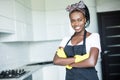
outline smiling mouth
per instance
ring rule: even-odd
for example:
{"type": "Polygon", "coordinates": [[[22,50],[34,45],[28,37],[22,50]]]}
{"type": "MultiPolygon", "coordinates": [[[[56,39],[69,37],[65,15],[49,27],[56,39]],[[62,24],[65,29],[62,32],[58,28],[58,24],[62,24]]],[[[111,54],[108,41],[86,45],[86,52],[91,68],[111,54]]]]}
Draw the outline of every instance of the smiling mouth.
{"type": "Polygon", "coordinates": [[[73,29],[78,30],[81,28],[78,26],[73,29]]]}

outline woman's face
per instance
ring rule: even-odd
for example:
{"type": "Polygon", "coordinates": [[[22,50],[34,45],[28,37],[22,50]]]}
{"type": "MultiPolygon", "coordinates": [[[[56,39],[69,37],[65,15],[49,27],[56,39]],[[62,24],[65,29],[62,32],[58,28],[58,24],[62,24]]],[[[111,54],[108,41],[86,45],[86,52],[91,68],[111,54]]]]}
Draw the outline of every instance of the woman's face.
{"type": "Polygon", "coordinates": [[[76,11],[72,13],[71,12],[70,17],[71,24],[72,28],[76,31],[74,32],[82,32],[80,31],[84,30],[85,22],[86,24],[86,19],[84,15],[83,14],[83,13],[76,11]]]}

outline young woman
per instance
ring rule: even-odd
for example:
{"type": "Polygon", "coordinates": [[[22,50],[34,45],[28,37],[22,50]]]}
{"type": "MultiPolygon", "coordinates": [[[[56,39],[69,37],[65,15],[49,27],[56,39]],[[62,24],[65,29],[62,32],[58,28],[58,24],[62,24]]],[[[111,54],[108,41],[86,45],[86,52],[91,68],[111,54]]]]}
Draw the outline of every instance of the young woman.
{"type": "Polygon", "coordinates": [[[59,46],[58,50],[57,50],[53,60],[54,64],[57,65],[66,66],[66,80],[98,80],[97,72],[95,68],[95,66],[97,62],[99,53],[100,53],[101,49],[100,45],[100,41],[99,34],[97,33],[91,33],[85,30],[87,29],[85,29],[90,23],[90,18],[89,11],[87,7],[84,3],[83,1],[78,2],[80,3],[76,3],[69,6],[65,9],[69,12],[69,16],[72,28],[74,29],[75,33],[70,37],[63,38],[63,39],[59,46]]]}

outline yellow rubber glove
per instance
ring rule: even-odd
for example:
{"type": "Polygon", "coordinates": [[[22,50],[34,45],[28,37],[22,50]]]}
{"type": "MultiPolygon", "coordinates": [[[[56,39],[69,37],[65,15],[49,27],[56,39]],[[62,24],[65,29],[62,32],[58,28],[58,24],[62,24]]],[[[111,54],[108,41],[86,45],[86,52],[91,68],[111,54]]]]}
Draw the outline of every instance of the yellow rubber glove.
{"type": "Polygon", "coordinates": [[[89,57],[89,53],[87,53],[83,55],[77,55],[73,56],[75,57],[75,63],[80,62],[88,58],[89,57]]]}
{"type": "Polygon", "coordinates": [[[68,57],[66,56],[64,51],[63,48],[59,48],[57,51],[57,54],[59,57],[66,58],[68,57]]]}
{"type": "Polygon", "coordinates": [[[70,65],[66,65],[67,70],[68,69],[72,69],[72,68],[70,65]]]}
{"type": "MultiPolygon", "coordinates": [[[[57,55],[60,57],[64,58],[68,58],[67,57],[63,49],[64,48],[59,48],[57,51],[57,55]]],[[[72,67],[68,65],[66,65],[67,70],[68,69],[72,69],[72,67]]]]}

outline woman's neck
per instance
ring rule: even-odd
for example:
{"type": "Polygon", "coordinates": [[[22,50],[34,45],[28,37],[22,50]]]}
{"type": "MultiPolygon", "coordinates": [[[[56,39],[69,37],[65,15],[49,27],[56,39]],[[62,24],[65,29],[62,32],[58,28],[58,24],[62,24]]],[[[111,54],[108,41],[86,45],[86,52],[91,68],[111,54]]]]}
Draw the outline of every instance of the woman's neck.
{"type": "Polygon", "coordinates": [[[84,36],[85,30],[79,32],[75,32],[75,35],[73,36],[84,36]]]}

